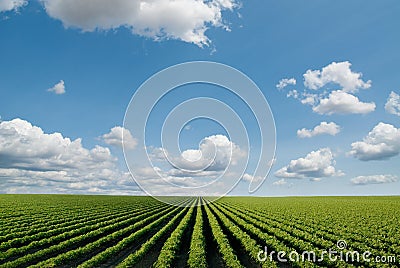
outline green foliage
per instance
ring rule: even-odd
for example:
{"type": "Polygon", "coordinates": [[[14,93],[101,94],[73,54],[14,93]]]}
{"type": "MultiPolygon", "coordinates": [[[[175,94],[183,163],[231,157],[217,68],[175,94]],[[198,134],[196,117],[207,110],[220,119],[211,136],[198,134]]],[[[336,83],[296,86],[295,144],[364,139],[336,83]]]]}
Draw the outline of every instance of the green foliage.
{"type": "Polygon", "coordinates": [[[222,230],[218,223],[218,222],[215,216],[213,215],[208,206],[205,206],[205,210],[207,215],[213,236],[218,246],[219,251],[221,254],[226,266],[236,268],[243,267],[238,260],[237,256],[234,254],[233,249],[230,245],[228,240],[222,230]]]}
{"type": "Polygon", "coordinates": [[[203,230],[203,219],[202,210],[199,205],[197,208],[196,218],[192,236],[190,247],[190,252],[188,262],[188,266],[191,268],[203,268],[207,267],[206,256],[206,244],[204,235],[203,230]]]}
{"type": "Polygon", "coordinates": [[[400,197],[304,197],[282,198],[226,197],[208,205],[202,198],[166,197],[172,205],[168,205],[148,197],[50,195],[0,195],[0,267],[101,267],[107,265],[123,267],[132,267],[146,260],[155,267],[176,267],[180,252],[186,251],[187,267],[209,267],[208,257],[214,254],[227,267],[245,267],[243,260],[252,262],[253,266],[270,267],[280,266],[276,257],[272,261],[268,258],[264,261],[258,260],[257,254],[266,247],[271,251],[298,252],[313,251],[318,254],[327,249],[337,249],[336,242],[341,239],[347,241],[347,247],[342,250],[344,254],[354,251],[362,252],[371,251],[371,259],[377,256],[396,256],[396,263],[380,263],[360,261],[348,262],[330,260],[326,254],[321,262],[305,261],[290,261],[289,265],[293,267],[352,267],[356,266],[369,267],[391,267],[400,266],[400,197]],[[184,234],[190,235],[190,246],[182,249],[184,234]],[[219,252],[208,252],[216,246],[219,252]],[[215,245],[207,245],[205,241],[210,241],[215,245]],[[193,206],[196,202],[202,206],[193,206]],[[190,205],[185,208],[178,205],[190,205]]]}
{"type": "Polygon", "coordinates": [[[166,268],[171,267],[177,253],[180,247],[181,243],[180,243],[184,233],[187,229],[193,214],[194,206],[192,206],[177,227],[172,233],[169,237],[164,244],[162,248],[159,256],[157,260],[154,264],[155,267],[166,268]]]}
{"type": "Polygon", "coordinates": [[[258,253],[261,249],[260,245],[257,245],[257,242],[253,239],[247,233],[243,231],[226,216],[222,212],[217,210],[215,206],[211,206],[213,207],[213,212],[216,214],[223,224],[237,240],[239,240],[241,244],[248,254],[252,259],[254,263],[260,263],[264,267],[277,267],[276,263],[268,259],[262,262],[258,260],[258,253]]]}
{"type": "MultiPolygon", "coordinates": [[[[150,239],[145,243],[141,246],[141,248],[127,257],[124,261],[120,263],[117,267],[131,267],[133,266],[143,258],[145,254],[147,254],[152,247],[156,244],[163,235],[172,229],[178,219],[187,212],[187,208],[183,209],[180,208],[181,212],[176,215],[172,220],[159,231],[150,239]]],[[[191,207],[186,215],[186,218],[191,216],[191,215],[193,211],[193,207],[191,207]]],[[[165,256],[169,258],[171,257],[167,255],[170,252],[168,247],[165,256]]]]}

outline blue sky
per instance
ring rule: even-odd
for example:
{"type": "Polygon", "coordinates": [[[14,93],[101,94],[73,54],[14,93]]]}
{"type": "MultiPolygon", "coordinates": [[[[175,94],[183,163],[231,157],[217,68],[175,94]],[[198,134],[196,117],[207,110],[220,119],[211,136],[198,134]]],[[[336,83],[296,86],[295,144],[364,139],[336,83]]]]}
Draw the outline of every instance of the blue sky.
{"type": "MultiPolygon", "coordinates": [[[[269,103],[275,120],[277,137],[276,159],[269,176],[256,195],[368,195],[399,194],[400,112],[400,95],[399,60],[400,34],[398,30],[400,6],[399,1],[307,1],[246,1],[220,0],[206,1],[180,0],[174,4],[168,0],[142,1],[88,1],[78,7],[79,0],[30,1],[6,0],[0,4],[0,114],[2,122],[0,129],[0,193],[61,193],[140,194],[140,190],[129,176],[118,137],[122,132],[132,150],[139,147],[135,129],[122,130],[125,111],[133,94],[149,77],[169,66],[190,61],[213,61],[231,66],[244,73],[256,83],[269,103]],[[314,103],[305,104],[304,93],[313,95],[314,103]],[[292,79],[286,87],[276,88],[282,79],[292,79]],[[303,137],[297,132],[304,128],[303,134],[313,137],[303,137]],[[311,76],[303,76],[309,70],[311,76]]],[[[159,132],[165,116],[173,106],[186,99],[201,96],[212,97],[230,104],[245,120],[250,137],[258,137],[249,109],[229,94],[209,85],[191,85],[172,92],[161,103],[149,125],[148,152],[160,150],[159,132]]],[[[197,154],[199,143],[208,148],[207,141],[224,144],[225,140],[216,138],[218,134],[227,135],[221,126],[209,120],[199,120],[188,123],[189,127],[182,130],[180,144],[183,150],[193,149],[197,154]]],[[[154,158],[163,175],[184,184],[195,183],[202,175],[173,177],[176,171],[163,160],[154,158]]],[[[247,174],[230,194],[246,195],[251,173],[247,174]]],[[[143,172],[143,178],[156,176],[152,172],[143,172]]],[[[242,145],[229,140],[229,144],[245,149],[242,145]]],[[[159,183],[149,179],[149,186],[159,183]]],[[[204,176],[218,176],[207,172],[204,176]]],[[[248,165],[255,166],[253,159],[248,165]]]]}

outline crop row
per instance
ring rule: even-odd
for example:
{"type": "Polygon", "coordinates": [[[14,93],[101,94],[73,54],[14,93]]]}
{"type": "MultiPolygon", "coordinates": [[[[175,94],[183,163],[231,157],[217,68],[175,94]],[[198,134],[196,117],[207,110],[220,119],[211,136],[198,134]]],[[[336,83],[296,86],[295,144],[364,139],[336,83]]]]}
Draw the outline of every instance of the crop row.
{"type": "Polygon", "coordinates": [[[131,246],[139,239],[145,235],[153,230],[157,230],[158,227],[167,220],[180,209],[177,207],[161,217],[154,221],[147,224],[147,225],[135,232],[119,241],[115,246],[109,247],[105,250],[88,260],[80,265],[80,267],[98,267],[104,262],[112,256],[131,246]]]}
{"type": "MultiPolygon", "coordinates": [[[[382,256],[397,250],[389,247],[389,249],[382,246],[377,248],[376,244],[371,244],[361,243],[356,239],[353,238],[358,236],[351,233],[343,233],[340,235],[332,235],[326,232],[321,232],[318,225],[313,228],[307,228],[298,224],[294,225],[288,221],[285,221],[278,223],[274,220],[252,210],[247,210],[234,207],[236,208],[230,208],[231,211],[239,212],[253,218],[259,222],[267,225],[269,233],[273,233],[279,237],[285,237],[286,243],[289,243],[295,246],[301,250],[307,249],[321,252],[322,250],[329,249],[336,250],[336,244],[338,240],[342,240],[344,239],[349,243],[350,247],[343,251],[344,253],[350,250],[353,251],[364,252],[368,251],[371,252],[372,256],[382,256]],[[283,235],[279,236],[280,232],[283,235]],[[287,241],[291,240],[291,242],[287,241]]],[[[363,265],[369,266],[369,263],[364,263],[363,265]]]]}
{"type": "Polygon", "coordinates": [[[293,217],[287,218],[283,215],[274,215],[268,214],[257,209],[253,209],[249,210],[244,207],[233,206],[232,208],[245,210],[262,217],[270,220],[270,223],[274,221],[272,224],[285,226],[307,232],[314,235],[313,242],[320,237],[330,241],[333,246],[339,239],[348,241],[354,246],[358,246],[361,251],[363,248],[359,246],[367,244],[370,249],[373,248],[379,254],[388,249],[388,244],[392,245],[389,252],[400,254],[400,241],[394,237],[396,237],[397,231],[392,226],[393,232],[383,231],[378,234],[374,234],[373,232],[362,233],[357,229],[363,229],[358,226],[350,225],[345,228],[338,228],[332,225],[331,221],[324,220],[316,221],[313,217],[309,217],[312,219],[302,218],[297,219],[293,217]]]}
{"type": "MultiPolygon", "coordinates": [[[[75,258],[75,252],[72,252],[71,248],[76,248],[84,244],[92,240],[98,239],[110,233],[113,235],[108,237],[109,239],[102,240],[102,242],[106,243],[119,237],[123,237],[126,233],[141,227],[158,217],[170,209],[166,210],[162,209],[155,211],[148,212],[113,224],[104,226],[100,223],[96,226],[92,226],[92,231],[80,235],[73,238],[31,254],[24,255],[24,256],[13,261],[5,263],[5,267],[19,267],[33,264],[44,259],[49,259],[50,256],[55,255],[60,256],[60,260],[66,256],[59,253],[64,252],[72,258],[75,258]]],[[[18,248],[22,253],[27,250],[23,248],[18,248]]]]}
{"type": "Polygon", "coordinates": [[[26,230],[30,230],[39,228],[43,226],[52,226],[61,223],[65,223],[75,219],[88,219],[94,215],[106,213],[118,213],[118,211],[128,211],[142,207],[143,208],[149,205],[161,204],[148,197],[133,199],[128,202],[123,202],[115,200],[119,202],[109,202],[113,200],[107,200],[107,203],[100,202],[93,203],[99,199],[103,200],[98,197],[80,198],[78,201],[73,198],[74,202],[71,202],[70,198],[64,199],[57,196],[44,198],[41,195],[36,198],[28,199],[28,203],[15,204],[15,201],[8,205],[7,199],[13,197],[3,198],[0,207],[1,211],[2,209],[0,231],[0,237],[10,233],[14,233],[26,230]],[[46,203],[46,199],[50,199],[50,203],[46,203]],[[113,208],[106,209],[110,204],[113,208]],[[14,217],[14,213],[19,216],[14,217]],[[87,207],[83,201],[86,201],[87,207]],[[44,200],[37,200],[38,198],[44,200]]]}
{"type": "MultiPolygon", "coordinates": [[[[334,223],[329,222],[331,216],[327,215],[319,219],[314,216],[319,215],[317,209],[322,203],[311,209],[310,220],[307,216],[308,210],[300,206],[296,207],[295,199],[283,205],[267,199],[256,199],[224,198],[214,202],[209,202],[202,198],[169,198],[175,205],[168,205],[155,201],[144,203],[127,202],[128,199],[120,198],[129,205],[130,211],[122,209],[124,203],[117,203],[117,209],[113,211],[112,202],[96,205],[97,214],[89,214],[86,223],[76,218],[68,225],[56,224],[54,230],[44,229],[37,233],[16,238],[0,244],[0,260],[0,267],[121,267],[197,267],[201,268],[218,266],[233,267],[279,267],[283,266],[294,267],[387,267],[400,265],[399,260],[391,264],[378,264],[373,262],[332,260],[322,253],[330,248],[335,249],[337,240],[345,238],[349,245],[341,251],[345,254],[355,250],[363,252],[367,250],[372,253],[371,257],[398,252],[397,242],[389,243],[387,239],[378,240],[375,244],[362,243],[360,235],[366,232],[365,228],[370,223],[361,223],[361,230],[351,232],[351,228],[356,228],[353,218],[342,224],[345,228],[336,234],[326,229],[334,223]],[[303,259],[302,252],[314,252],[317,259],[303,259]],[[285,252],[286,263],[282,263],[278,252],[285,252]],[[276,208],[272,209],[263,201],[271,202],[276,208]],[[289,258],[288,253],[293,253],[294,258],[289,258]],[[304,209],[296,212],[296,208],[304,209]]],[[[384,225],[385,230],[398,230],[398,226],[393,225],[390,214],[384,225]]],[[[354,210],[358,213],[363,210],[359,208],[354,210]]],[[[310,199],[309,205],[316,201],[310,199]]],[[[57,220],[52,214],[49,218],[57,220]]],[[[365,236],[372,239],[376,236],[365,236]]]]}
{"type": "Polygon", "coordinates": [[[203,217],[202,210],[200,206],[198,206],[197,209],[195,222],[191,239],[190,246],[190,251],[188,261],[188,266],[191,268],[203,268],[207,267],[206,256],[206,244],[204,235],[203,230],[203,217]]]}
{"type": "MultiPolygon", "coordinates": [[[[132,267],[145,257],[145,256],[158,241],[168,232],[176,225],[176,223],[182,215],[185,215],[181,226],[178,226],[178,230],[183,228],[187,223],[191,216],[193,211],[193,207],[191,207],[186,215],[185,214],[188,210],[187,208],[181,210],[181,212],[175,216],[172,220],[159,231],[150,239],[140,247],[140,249],[131,254],[122,262],[117,266],[118,268],[125,267],[132,267]]],[[[161,250],[162,253],[164,249],[163,255],[168,258],[168,263],[171,263],[173,256],[168,255],[172,249],[170,245],[171,241],[167,242],[169,243],[163,244],[167,246],[161,250]]],[[[159,257],[159,265],[164,265],[167,263],[162,262],[159,257]]],[[[171,267],[169,266],[159,266],[162,267],[171,267]]]]}
{"type": "MultiPolygon", "coordinates": [[[[146,209],[146,206],[140,205],[142,206],[136,206],[131,209],[127,209],[126,207],[115,208],[112,210],[102,210],[95,208],[93,208],[81,211],[68,211],[65,213],[61,210],[57,210],[56,213],[51,213],[48,211],[43,212],[45,215],[39,215],[39,220],[35,220],[34,216],[25,217],[23,221],[18,221],[18,225],[14,222],[8,222],[7,220],[3,220],[2,228],[0,232],[0,242],[3,242],[13,238],[34,234],[43,230],[46,230],[50,228],[55,228],[59,226],[65,226],[75,221],[86,221],[93,218],[93,216],[100,216],[115,215],[119,213],[127,213],[132,210],[141,209],[146,209]],[[61,214],[64,217],[60,217],[61,214]]],[[[148,205],[160,205],[159,203],[151,204],[148,205]]]]}
{"type": "Polygon", "coordinates": [[[28,233],[24,235],[22,234],[15,238],[7,241],[0,244],[0,250],[5,251],[10,248],[15,248],[23,246],[33,241],[38,241],[45,238],[54,237],[61,234],[61,237],[65,237],[64,233],[71,231],[75,231],[74,234],[79,234],[78,230],[82,228],[82,232],[85,232],[92,228],[92,226],[101,223],[111,224],[114,222],[123,220],[128,219],[135,215],[156,209],[158,207],[148,207],[150,208],[140,209],[134,210],[130,212],[124,212],[107,215],[108,216],[100,215],[96,216],[84,221],[80,220],[54,226],[55,227],[50,226],[43,228],[34,234],[30,235],[28,233]]]}

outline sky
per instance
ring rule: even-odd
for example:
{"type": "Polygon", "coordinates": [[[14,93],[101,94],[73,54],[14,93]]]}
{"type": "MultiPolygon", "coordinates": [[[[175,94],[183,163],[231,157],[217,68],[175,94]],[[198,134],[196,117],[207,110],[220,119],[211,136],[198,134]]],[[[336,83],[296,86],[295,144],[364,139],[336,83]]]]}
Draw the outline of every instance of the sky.
{"type": "Polygon", "coordinates": [[[313,0],[309,1],[171,0],[95,0],[0,0],[0,193],[104,194],[121,195],[184,195],[188,194],[281,196],[314,195],[400,195],[400,79],[399,74],[400,48],[400,3],[396,0],[372,1],[341,1],[313,0]],[[206,83],[190,83],[175,87],[157,100],[148,118],[138,111],[149,108],[146,104],[157,89],[141,87],[154,75],[172,66],[195,61],[207,61],[230,66],[254,82],[255,87],[238,87],[242,94],[234,94],[229,87],[206,83]],[[138,91],[144,96],[143,101],[131,101],[138,91]],[[263,105],[262,115],[258,119],[256,105],[263,105]],[[257,191],[248,191],[252,182],[259,187],[257,191]],[[134,122],[146,119],[145,128],[134,122]],[[263,132],[262,124],[268,124],[268,133],[263,132]],[[248,100],[248,96],[259,93],[258,98],[248,100]],[[258,164],[261,174],[255,172],[258,164]]]}

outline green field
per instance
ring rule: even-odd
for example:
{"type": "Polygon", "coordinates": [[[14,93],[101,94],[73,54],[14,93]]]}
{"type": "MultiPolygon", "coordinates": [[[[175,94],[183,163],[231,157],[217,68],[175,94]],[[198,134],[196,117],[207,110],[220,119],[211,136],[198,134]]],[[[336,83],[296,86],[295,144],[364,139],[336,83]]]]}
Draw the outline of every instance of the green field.
{"type": "MultiPolygon", "coordinates": [[[[168,205],[149,197],[89,196],[63,195],[0,195],[0,267],[199,267],[361,267],[400,267],[400,197],[292,197],[272,198],[250,197],[226,197],[210,204],[199,206],[178,206],[168,205]]],[[[177,198],[171,199],[178,204],[201,205],[206,198],[177,198]]]]}

